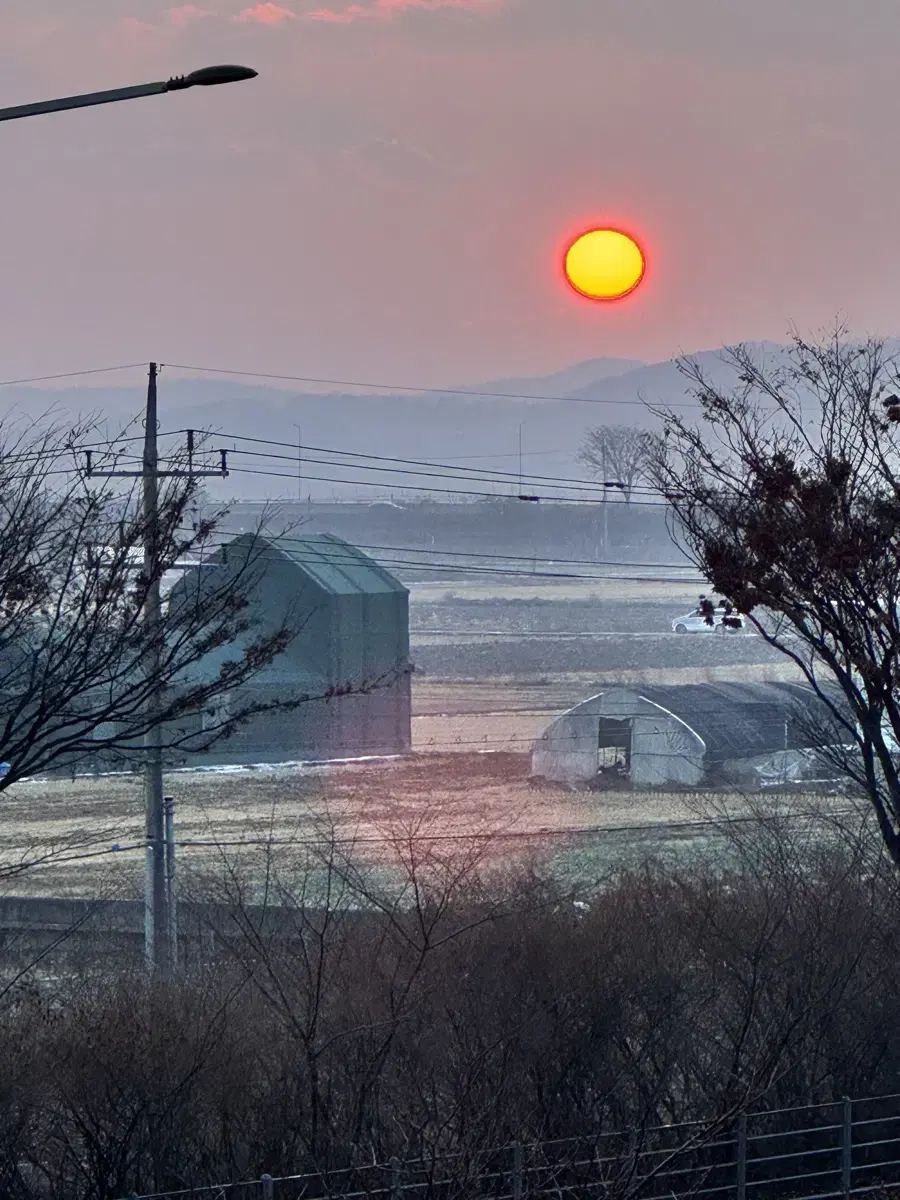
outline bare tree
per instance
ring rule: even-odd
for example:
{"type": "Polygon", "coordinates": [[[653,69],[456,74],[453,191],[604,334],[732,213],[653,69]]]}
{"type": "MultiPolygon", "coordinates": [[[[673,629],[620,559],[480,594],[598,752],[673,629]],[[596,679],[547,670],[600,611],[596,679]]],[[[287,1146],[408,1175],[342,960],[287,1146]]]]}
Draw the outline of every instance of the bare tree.
{"type": "MultiPolygon", "coordinates": [[[[142,566],[146,524],[135,492],[122,489],[120,479],[88,479],[76,469],[74,451],[92,432],[87,425],[70,431],[34,426],[18,431],[0,425],[0,760],[8,765],[0,789],[27,775],[100,757],[140,758],[144,736],[152,727],[162,730],[163,749],[203,749],[254,714],[303,702],[312,697],[287,695],[280,701],[252,699],[240,688],[268,666],[296,636],[292,613],[263,625],[251,598],[266,565],[266,540],[245,534],[238,561],[223,562],[217,532],[223,511],[198,519],[191,511],[197,483],[187,470],[166,480],[160,494],[158,548],[153,574],[167,587],[174,578],[157,632],[143,620],[145,598],[151,582],[142,566]],[[150,709],[147,697],[161,687],[162,704],[150,709]],[[147,661],[159,662],[155,677],[147,671],[147,661]]],[[[94,466],[115,466],[126,455],[122,448],[94,449],[94,466]]]]}
{"type": "Polygon", "coordinates": [[[793,661],[834,717],[833,747],[845,777],[860,788],[873,807],[884,842],[895,863],[900,864],[900,457],[898,450],[900,402],[891,392],[897,369],[882,340],[852,341],[841,326],[818,345],[794,334],[789,350],[767,360],[742,345],[724,355],[738,380],[732,388],[716,387],[694,361],[680,364],[702,408],[702,423],[693,426],[684,416],[664,411],[665,437],[653,456],[651,475],[671,502],[672,532],[717,591],[731,599],[748,617],[759,635],[793,661]]]}
{"type": "Polygon", "coordinates": [[[609,425],[588,429],[578,457],[598,479],[604,482],[616,483],[629,503],[637,482],[645,473],[652,447],[654,435],[648,431],[626,425],[609,425]]]}
{"type": "Polygon", "coordinates": [[[22,1200],[96,1200],[152,1191],[190,1191],[270,1174],[307,1175],[290,1185],[298,1195],[384,1195],[392,1184],[417,1195],[587,1195],[589,1190],[622,1200],[733,1184],[735,1119],[750,1108],[776,1110],[755,1123],[775,1154],[797,1152],[787,1107],[829,1104],[843,1095],[885,1096],[883,1114],[893,1120],[900,1068],[892,1020],[900,977],[900,878],[880,844],[842,816],[828,847],[799,827],[791,812],[760,805],[752,826],[724,812],[719,831],[728,848],[728,866],[696,860],[613,872],[577,906],[549,880],[493,874],[483,842],[431,840],[414,825],[383,841],[350,838],[330,820],[283,846],[281,837],[238,858],[226,844],[192,906],[193,969],[163,982],[104,954],[0,997],[0,1190],[22,1200]]]}

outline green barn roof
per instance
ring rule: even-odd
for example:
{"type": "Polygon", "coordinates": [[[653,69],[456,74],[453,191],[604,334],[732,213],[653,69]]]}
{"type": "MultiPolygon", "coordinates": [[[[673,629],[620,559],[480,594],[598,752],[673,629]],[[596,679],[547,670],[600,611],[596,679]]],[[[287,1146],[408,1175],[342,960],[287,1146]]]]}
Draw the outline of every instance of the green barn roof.
{"type": "Polygon", "coordinates": [[[408,592],[406,588],[387,570],[370,557],[349,543],[331,534],[324,533],[299,536],[268,538],[267,542],[304,571],[316,584],[329,593],[337,595],[365,595],[408,592]]]}

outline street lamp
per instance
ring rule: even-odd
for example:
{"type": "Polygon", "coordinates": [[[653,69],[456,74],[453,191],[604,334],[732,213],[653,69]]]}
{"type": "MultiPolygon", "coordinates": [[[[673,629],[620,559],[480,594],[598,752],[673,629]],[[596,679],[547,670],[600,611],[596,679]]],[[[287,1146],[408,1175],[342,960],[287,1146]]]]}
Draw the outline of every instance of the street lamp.
{"type": "Polygon", "coordinates": [[[197,86],[213,86],[255,78],[258,73],[250,68],[234,65],[222,65],[202,68],[187,75],[147,84],[80,95],[65,97],[59,99],[0,109],[0,122],[75,108],[92,106],[181,90],[197,86]]]}

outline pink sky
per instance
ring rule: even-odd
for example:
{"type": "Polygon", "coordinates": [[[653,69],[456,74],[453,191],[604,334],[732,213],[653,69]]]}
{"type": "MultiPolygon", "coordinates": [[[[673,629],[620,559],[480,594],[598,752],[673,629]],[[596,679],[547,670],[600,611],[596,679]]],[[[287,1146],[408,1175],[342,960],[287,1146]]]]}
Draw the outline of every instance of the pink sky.
{"type": "Polygon", "coordinates": [[[0,340],[3,378],[143,359],[425,385],[542,371],[601,354],[653,358],[742,338],[780,338],[791,321],[809,329],[842,313],[859,329],[900,334],[900,248],[897,229],[896,85],[900,35],[894,0],[535,0],[266,0],[252,5],[216,0],[174,7],[146,0],[6,0],[0,11],[0,105],[150,80],[218,61],[246,62],[261,73],[250,83],[0,125],[5,179],[0,340]],[[641,234],[651,255],[646,283],[625,305],[596,308],[563,290],[556,266],[564,236],[593,221],[625,222],[641,234]]]}

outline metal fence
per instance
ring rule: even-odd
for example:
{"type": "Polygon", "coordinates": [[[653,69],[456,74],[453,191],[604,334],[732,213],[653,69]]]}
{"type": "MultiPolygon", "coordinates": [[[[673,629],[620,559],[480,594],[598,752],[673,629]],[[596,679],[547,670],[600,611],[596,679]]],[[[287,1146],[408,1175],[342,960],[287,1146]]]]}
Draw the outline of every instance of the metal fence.
{"type": "Polygon", "coordinates": [[[602,1133],[595,1137],[512,1145],[492,1149],[316,1172],[185,1188],[175,1191],[134,1194],[126,1200],[404,1200],[527,1200],[539,1197],[580,1200],[627,1197],[631,1200],[677,1200],[682,1197],[734,1197],[738,1200],[827,1200],[878,1192],[883,1186],[900,1185],[900,1098],[900,1094],[794,1108],[747,1113],[724,1122],[684,1124],[602,1133]]]}

